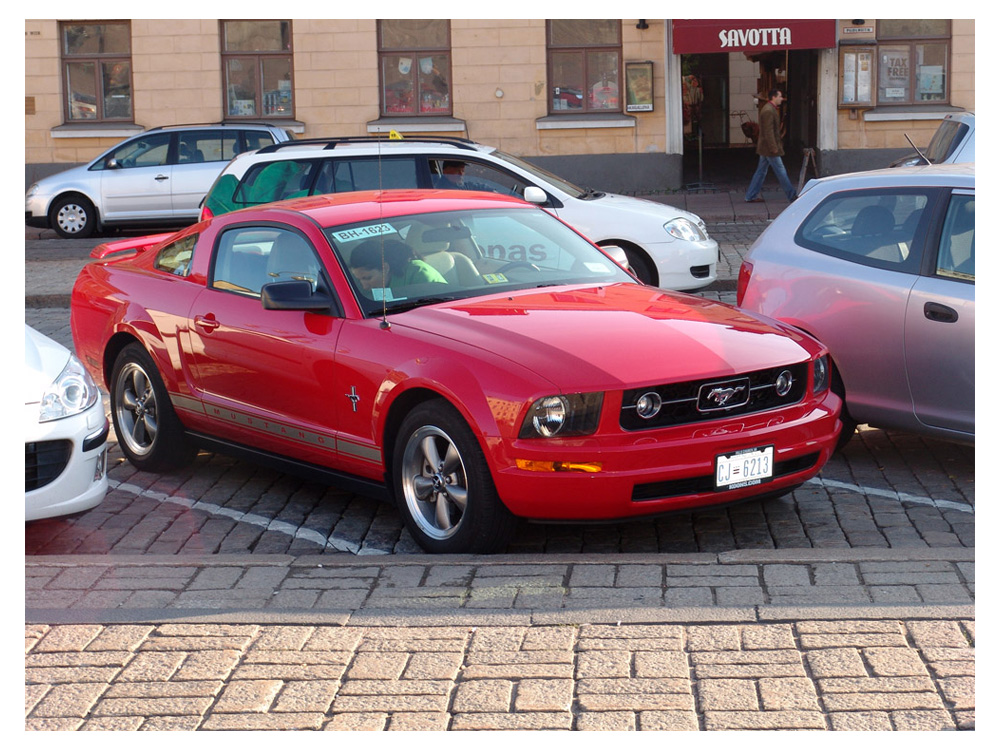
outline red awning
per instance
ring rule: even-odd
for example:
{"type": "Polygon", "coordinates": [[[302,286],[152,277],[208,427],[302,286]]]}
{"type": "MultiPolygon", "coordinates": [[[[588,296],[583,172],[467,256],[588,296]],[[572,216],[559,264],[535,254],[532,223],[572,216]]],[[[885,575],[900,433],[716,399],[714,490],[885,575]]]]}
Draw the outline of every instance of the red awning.
{"type": "Polygon", "coordinates": [[[673,37],[673,51],[677,54],[736,52],[759,53],[778,50],[832,48],[836,46],[836,20],[692,20],[676,19],[672,21],[673,37]]]}

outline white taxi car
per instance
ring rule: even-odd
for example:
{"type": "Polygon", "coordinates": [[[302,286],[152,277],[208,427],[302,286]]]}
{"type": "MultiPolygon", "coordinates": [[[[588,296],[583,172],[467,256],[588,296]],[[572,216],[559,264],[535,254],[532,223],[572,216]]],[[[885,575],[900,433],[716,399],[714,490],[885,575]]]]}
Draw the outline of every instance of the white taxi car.
{"type": "MultiPolygon", "coordinates": [[[[205,198],[201,219],[286,198],[354,191],[388,189],[447,189],[476,190],[516,196],[545,208],[602,247],[617,246],[624,251],[629,269],[643,282],[670,290],[697,290],[715,282],[719,252],[717,242],[709,237],[705,224],[698,216],[679,208],[654,201],[581,188],[518,157],[466,139],[442,137],[409,137],[399,140],[359,137],[304,139],[275,143],[235,157],[222,171],[205,198]]],[[[495,260],[512,260],[525,249],[498,246],[486,249],[495,260]]]]}

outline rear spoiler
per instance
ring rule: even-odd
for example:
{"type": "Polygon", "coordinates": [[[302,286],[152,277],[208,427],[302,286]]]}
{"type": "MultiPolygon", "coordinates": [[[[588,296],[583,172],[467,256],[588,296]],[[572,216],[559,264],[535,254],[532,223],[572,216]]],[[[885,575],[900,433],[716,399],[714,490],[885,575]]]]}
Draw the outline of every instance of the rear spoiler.
{"type": "Polygon", "coordinates": [[[103,259],[113,256],[135,255],[162,242],[175,233],[163,233],[161,234],[133,238],[100,244],[91,251],[90,256],[97,259],[103,259]]]}

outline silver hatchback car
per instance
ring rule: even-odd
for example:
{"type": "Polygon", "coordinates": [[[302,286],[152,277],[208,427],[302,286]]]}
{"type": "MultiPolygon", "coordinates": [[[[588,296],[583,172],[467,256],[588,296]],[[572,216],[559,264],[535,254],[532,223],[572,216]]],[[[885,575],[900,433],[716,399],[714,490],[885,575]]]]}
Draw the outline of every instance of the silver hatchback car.
{"type": "Polygon", "coordinates": [[[949,164],[848,174],[813,181],[752,245],[739,274],[737,303],[741,308],[785,321],[813,335],[829,347],[834,363],[834,385],[845,400],[843,446],[858,423],[920,433],[943,438],[975,443],[975,165],[949,164]]]}
{"type": "Polygon", "coordinates": [[[28,226],[53,229],[62,237],[87,237],[100,227],[123,226],[169,226],[190,224],[198,219],[201,201],[220,172],[235,154],[294,138],[286,128],[261,123],[216,124],[155,127],[123,141],[90,162],[41,179],[30,186],[25,195],[25,219],[28,226]]]}

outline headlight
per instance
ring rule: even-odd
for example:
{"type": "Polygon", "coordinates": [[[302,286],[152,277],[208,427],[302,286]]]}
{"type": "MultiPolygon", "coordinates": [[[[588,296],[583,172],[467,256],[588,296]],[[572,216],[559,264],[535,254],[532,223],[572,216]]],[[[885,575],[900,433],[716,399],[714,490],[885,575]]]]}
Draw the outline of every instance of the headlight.
{"type": "Polygon", "coordinates": [[[816,394],[825,390],[829,387],[830,379],[830,371],[828,355],[824,355],[813,361],[813,393],[816,394]]]}
{"type": "Polygon", "coordinates": [[[34,183],[27,190],[25,195],[26,199],[31,198],[37,192],[38,188],[38,184],[34,183]]]}
{"type": "Polygon", "coordinates": [[[519,438],[549,438],[557,436],[575,436],[591,434],[596,431],[603,401],[603,393],[560,395],[544,397],[535,401],[530,408],[520,431],[519,438]]]}
{"type": "Polygon", "coordinates": [[[99,390],[94,380],[75,356],[71,356],[63,370],[42,396],[40,409],[39,422],[45,422],[68,417],[83,412],[95,403],[99,397],[99,390]]]}
{"type": "Polygon", "coordinates": [[[678,239],[689,241],[703,241],[707,239],[706,234],[701,230],[697,224],[685,218],[677,218],[664,225],[664,229],[672,236],[678,239]]]}

